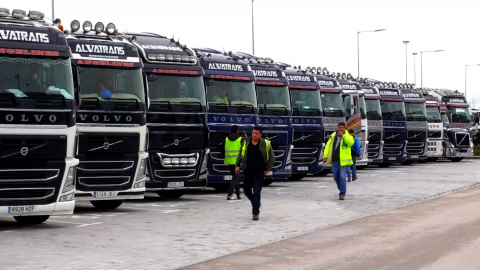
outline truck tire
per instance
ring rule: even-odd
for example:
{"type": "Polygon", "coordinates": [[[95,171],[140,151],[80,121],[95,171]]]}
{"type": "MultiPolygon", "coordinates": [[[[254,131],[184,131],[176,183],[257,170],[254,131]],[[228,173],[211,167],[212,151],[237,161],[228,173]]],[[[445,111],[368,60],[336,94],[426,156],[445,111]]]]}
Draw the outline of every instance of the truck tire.
{"type": "Polygon", "coordinates": [[[297,180],[301,180],[307,175],[305,174],[293,174],[288,178],[288,180],[299,181],[297,180]]]}
{"type": "Polygon", "coordinates": [[[457,158],[448,158],[453,162],[459,162],[464,159],[460,157],[455,157],[457,158]]]}
{"type": "Polygon", "coordinates": [[[424,160],[419,160],[418,163],[422,163],[423,164],[428,162],[428,159],[422,159],[424,160]]]}
{"type": "Polygon", "coordinates": [[[163,199],[176,199],[182,197],[185,193],[185,191],[181,190],[169,190],[171,191],[166,190],[164,191],[160,191],[156,193],[163,199]]]}
{"type": "Polygon", "coordinates": [[[121,200],[100,200],[98,201],[91,201],[91,203],[95,208],[103,210],[112,210],[117,208],[124,202],[121,200]]]}
{"type": "Polygon", "coordinates": [[[426,161],[431,162],[435,162],[439,159],[435,157],[430,157],[426,159],[428,160],[426,161]]]}
{"type": "Polygon", "coordinates": [[[329,174],[330,172],[331,174],[331,170],[329,169],[326,169],[322,170],[322,171],[315,174],[317,176],[325,176],[329,174]]]}
{"type": "Polygon", "coordinates": [[[14,218],[19,224],[26,225],[31,225],[40,224],[44,222],[49,219],[50,216],[46,215],[42,215],[40,216],[14,216],[14,218]]]}
{"type": "Polygon", "coordinates": [[[387,168],[391,166],[393,164],[389,163],[381,163],[377,165],[381,168],[387,168]]]}
{"type": "Polygon", "coordinates": [[[405,161],[400,164],[404,165],[408,165],[406,166],[411,165],[413,164],[413,161],[409,160],[407,161],[405,161]]]}
{"type": "Polygon", "coordinates": [[[263,182],[263,186],[267,186],[271,185],[274,181],[270,179],[267,180],[266,178],[263,182]]]}
{"type": "Polygon", "coordinates": [[[231,184],[212,184],[211,187],[213,187],[216,191],[223,192],[227,192],[229,188],[229,185],[231,184]]]}

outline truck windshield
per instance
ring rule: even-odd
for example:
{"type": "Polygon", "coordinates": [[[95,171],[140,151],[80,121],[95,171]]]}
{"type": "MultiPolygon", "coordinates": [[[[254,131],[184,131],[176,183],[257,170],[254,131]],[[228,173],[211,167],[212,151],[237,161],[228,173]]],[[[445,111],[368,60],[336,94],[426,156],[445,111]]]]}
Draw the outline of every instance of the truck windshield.
{"type": "Polygon", "coordinates": [[[322,115],[322,106],[321,102],[320,93],[318,90],[299,90],[295,89],[290,91],[292,102],[293,110],[292,115],[315,115],[317,116],[322,115]]]}
{"type": "Polygon", "coordinates": [[[97,99],[103,102],[136,101],[145,102],[144,86],[143,84],[142,71],[139,69],[119,69],[109,68],[87,67],[79,67],[78,69],[80,77],[81,93],[81,99],[97,99]]]}
{"type": "Polygon", "coordinates": [[[425,121],[427,120],[426,115],[426,108],[424,103],[412,103],[406,102],[405,105],[405,109],[407,118],[407,121],[425,121]]]}
{"type": "Polygon", "coordinates": [[[364,119],[366,119],[367,118],[366,113],[366,109],[365,98],[364,96],[360,96],[359,99],[359,106],[361,114],[361,118],[364,119]]]}
{"type": "Polygon", "coordinates": [[[427,122],[432,123],[440,123],[442,122],[442,118],[439,111],[437,107],[427,107],[426,110],[427,118],[427,122]]]}
{"type": "Polygon", "coordinates": [[[343,117],[344,115],[343,110],[342,97],[342,93],[321,93],[321,101],[323,105],[323,112],[324,116],[329,117],[343,117]]]}
{"type": "Polygon", "coordinates": [[[0,93],[9,93],[14,95],[18,98],[28,98],[37,97],[40,95],[61,95],[66,99],[73,99],[73,81],[71,64],[70,59],[56,59],[29,57],[30,58],[1,56],[0,59],[0,93]]]}
{"type": "Polygon", "coordinates": [[[405,106],[403,101],[381,101],[381,105],[382,115],[383,120],[398,121],[406,121],[405,110],[405,106]]]}
{"type": "Polygon", "coordinates": [[[207,90],[207,94],[208,102],[210,107],[217,106],[229,106],[248,107],[257,108],[257,102],[254,83],[252,82],[234,81],[224,80],[206,79],[207,90]]]}
{"type": "Polygon", "coordinates": [[[196,106],[200,106],[205,105],[205,90],[202,76],[174,76],[166,75],[148,74],[149,97],[152,104],[180,104],[196,106]]]}
{"type": "Polygon", "coordinates": [[[366,102],[367,118],[369,120],[382,120],[382,114],[381,110],[380,101],[379,99],[366,99],[365,102],[366,102]]]}
{"type": "Polygon", "coordinates": [[[282,115],[288,115],[288,113],[291,109],[289,92],[287,86],[278,87],[262,86],[257,85],[256,87],[258,95],[258,105],[260,114],[267,114],[267,111],[276,112],[275,114],[282,115]]]}
{"type": "Polygon", "coordinates": [[[465,107],[448,107],[448,111],[450,115],[451,113],[452,123],[469,123],[471,122],[471,118],[469,113],[469,109],[465,107]]]}

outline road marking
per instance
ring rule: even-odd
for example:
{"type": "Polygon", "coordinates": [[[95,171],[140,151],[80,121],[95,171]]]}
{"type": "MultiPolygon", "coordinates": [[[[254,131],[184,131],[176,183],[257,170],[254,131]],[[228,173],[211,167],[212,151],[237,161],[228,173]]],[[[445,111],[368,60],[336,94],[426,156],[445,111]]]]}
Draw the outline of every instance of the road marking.
{"type": "Polygon", "coordinates": [[[95,222],[97,223],[85,224],[76,226],[77,228],[90,226],[102,224],[102,222],[95,222]]]}
{"type": "Polygon", "coordinates": [[[80,223],[65,221],[51,220],[47,220],[47,222],[51,222],[64,223],[69,224],[80,225],[84,225],[84,223],[80,223]]]}
{"type": "Polygon", "coordinates": [[[163,212],[164,214],[176,212],[180,211],[182,210],[164,210],[163,212]]]}
{"type": "Polygon", "coordinates": [[[18,230],[9,230],[7,231],[1,231],[1,232],[5,233],[14,232],[18,230]]]}

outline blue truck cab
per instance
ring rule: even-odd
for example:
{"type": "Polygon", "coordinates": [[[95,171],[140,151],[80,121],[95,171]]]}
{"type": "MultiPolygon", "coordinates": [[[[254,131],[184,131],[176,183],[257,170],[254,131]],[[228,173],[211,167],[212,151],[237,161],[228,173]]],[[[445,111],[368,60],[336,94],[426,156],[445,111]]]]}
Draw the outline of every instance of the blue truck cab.
{"type": "Polygon", "coordinates": [[[377,85],[379,90],[383,124],[384,139],[383,150],[383,162],[378,165],[382,167],[387,167],[394,163],[403,163],[406,159],[407,129],[404,98],[401,94],[400,90],[393,84],[384,83],[377,85]]]}
{"type": "MultiPolygon", "coordinates": [[[[250,134],[253,128],[258,122],[257,96],[255,90],[255,77],[249,64],[238,56],[230,52],[225,53],[212,49],[203,48],[201,49],[195,49],[201,65],[205,71],[204,80],[207,96],[207,102],[208,108],[207,115],[207,119],[209,131],[209,145],[210,153],[208,163],[208,185],[220,190],[226,189],[232,179],[228,166],[224,164],[224,158],[222,153],[222,149],[233,125],[239,126],[242,131],[250,134]]],[[[240,177],[238,181],[242,182],[244,178],[240,177]]]]}
{"type": "Polygon", "coordinates": [[[291,176],[292,170],[291,158],[293,129],[292,128],[292,116],[291,101],[288,86],[288,81],[285,74],[282,69],[275,65],[272,59],[256,57],[245,53],[236,53],[249,63],[255,76],[255,85],[258,101],[258,121],[263,129],[262,137],[271,141],[272,146],[275,154],[275,163],[272,169],[266,177],[264,181],[264,185],[276,180],[284,180],[291,176]]]}
{"type": "Polygon", "coordinates": [[[320,86],[316,77],[312,74],[304,70],[293,68],[286,64],[279,64],[286,74],[289,84],[289,88],[292,104],[293,147],[292,156],[292,180],[300,180],[308,174],[316,174],[322,171],[324,166],[323,159],[323,136],[324,132],[322,119],[323,113],[320,91],[320,86]]]}

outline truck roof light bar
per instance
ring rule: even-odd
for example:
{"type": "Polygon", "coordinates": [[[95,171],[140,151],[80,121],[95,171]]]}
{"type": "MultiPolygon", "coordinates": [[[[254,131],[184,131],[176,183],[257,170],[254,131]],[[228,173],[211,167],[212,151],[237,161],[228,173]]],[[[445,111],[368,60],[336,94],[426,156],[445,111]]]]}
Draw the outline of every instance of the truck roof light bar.
{"type": "Polygon", "coordinates": [[[4,8],[0,8],[0,17],[7,17],[11,14],[10,13],[9,9],[4,8]]]}
{"type": "Polygon", "coordinates": [[[24,19],[27,15],[27,13],[23,10],[18,9],[14,9],[12,13],[12,17],[18,19],[24,19]]]}
{"type": "Polygon", "coordinates": [[[111,23],[108,23],[106,27],[106,30],[107,34],[115,34],[117,31],[115,24],[111,23]]]}

